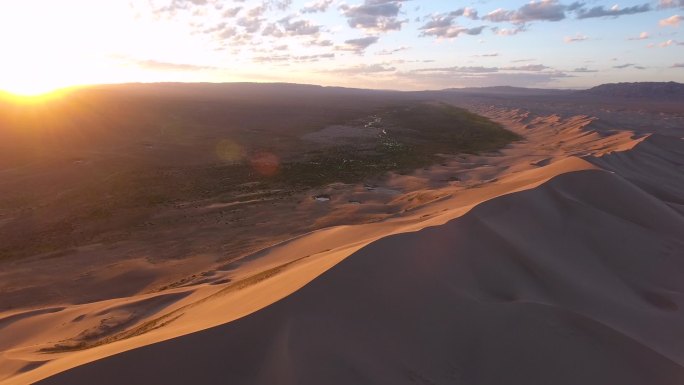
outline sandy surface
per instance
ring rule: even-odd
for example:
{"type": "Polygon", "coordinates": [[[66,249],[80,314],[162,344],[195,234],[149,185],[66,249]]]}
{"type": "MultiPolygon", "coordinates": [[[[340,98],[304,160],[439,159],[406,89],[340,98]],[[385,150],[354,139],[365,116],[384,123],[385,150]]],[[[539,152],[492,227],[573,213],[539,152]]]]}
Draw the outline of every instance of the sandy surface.
{"type": "MultiPolygon", "coordinates": [[[[113,264],[88,284],[73,284],[79,302],[64,303],[59,295],[31,308],[5,309],[0,315],[0,381],[4,384],[48,383],[53,384],[189,383],[318,384],[382,383],[549,384],[684,384],[684,284],[684,141],[678,137],[633,132],[624,127],[607,128],[589,115],[540,116],[521,110],[477,104],[469,107],[523,135],[526,139],[497,153],[444,158],[444,163],[405,175],[393,175],[370,185],[331,185],[311,194],[328,194],[330,202],[301,199],[292,209],[263,219],[297,226],[301,218],[315,219],[318,230],[280,242],[238,260],[217,264],[211,257],[160,262],[152,256],[113,264]],[[159,278],[195,268],[198,274],[158,291],[159,278]],[[100,279],[104,274],[119,283],[123,273],[150,284],[121,288],[100,279]],[[350,217],[363,219],[346,226],[350,217]]],[[[33,260],[23,265],[50,282],[49,262],[33,260]]],[[[210,204],[193,210],[216,210],[210,204]]]]}

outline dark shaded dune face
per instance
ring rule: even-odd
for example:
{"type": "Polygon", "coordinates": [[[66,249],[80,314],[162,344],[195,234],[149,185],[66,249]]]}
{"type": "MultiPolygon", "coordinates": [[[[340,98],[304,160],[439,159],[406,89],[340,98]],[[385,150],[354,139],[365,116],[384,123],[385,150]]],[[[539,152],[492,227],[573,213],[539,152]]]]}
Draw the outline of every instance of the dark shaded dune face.
{"type": "Polygon", "coordinates": [[[624,152],[617,152],[605,155],[599,158],[588,158],[589,161],[602,168],[616,172],[650,194],[667,203],[681,208],[684,204],[684,197],[681,193],[681,187],[684,182],[684,140],[665,135],[653,134],[644,139],[631,150],[624,152]]]}
{"type": "Polygon", "coordinates": [[[39,383],[48,384],[96,383],[101,384],[193,383],[214,384],[484,384],[574,385],[579,384],[668,385],[684,383],[684,368],[675,361],[683,356],[684,318],[681,313],[684,266],[684,218],[670,207],[615,174],[602,171],[583,171],[562,175],[537,188],[488,201],[462,217],[440,226],[384,238],[357,252],[292,295],[247,317],[215,328],[126,352],[61,373],[39,383]],[[600,192],[610,192],[610,201],[598,198],[600,192]]]}

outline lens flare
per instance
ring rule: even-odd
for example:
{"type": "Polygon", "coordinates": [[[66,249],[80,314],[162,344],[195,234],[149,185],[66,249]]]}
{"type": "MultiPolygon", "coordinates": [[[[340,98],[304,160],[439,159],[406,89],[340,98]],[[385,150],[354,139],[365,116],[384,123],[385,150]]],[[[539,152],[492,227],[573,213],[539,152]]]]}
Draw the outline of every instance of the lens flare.
{"type": "Polygon", "coordinates": [[[251,157],[250,162],[251,165],[254,170],[261,175],[266,176],[273,176],[279,171],[280,167],[280,163],[279,158],[275,155],[271,153],[267,152],[261,152],[251,157]]]}
{"type": "Polygon", "coordinates": [[[234,163],[240,162],[241,160],[245,158],[245,152],[241,145],[229,139],[225,139],[218,142],[215,151],[218,158],[225,162],[234,163]]]}

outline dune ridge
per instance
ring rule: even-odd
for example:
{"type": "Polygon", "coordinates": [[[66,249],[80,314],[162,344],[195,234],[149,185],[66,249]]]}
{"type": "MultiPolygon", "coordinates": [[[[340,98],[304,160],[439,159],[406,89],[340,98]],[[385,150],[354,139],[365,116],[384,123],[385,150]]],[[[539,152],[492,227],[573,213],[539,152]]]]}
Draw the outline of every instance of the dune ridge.
{"type": "MultiPolygon", "coordinates": [[[[329,228],[272,247],[234,267],[241,278],[225,284],[180,288],[130,299],[117,299],[100,303],[71,306],[61,310],[23,316],[20,312],[0,319],[15,340],[0,339],[7,384],[29,383],[62,372],[41,383],[70,383],[97,379],[99,383],[189,382],[282,383],[433,382],[495,383],[522,381],[529,383],[590,383],[675,383],[683,380],[683,352],[676,342],[683,336],[681,286],[677,277],[684,269],[680,256],[684,254],[684,221],[677,191],[684,188],[682,140],[652,135],[636,139],[628,132],[607,135],[591,130],[591,117],[534,117],[522,111],[489,110],[485,112],[525,135],[527,142],[504,151],[491,166],[471,168],[460,186],[441,187],[441,197],[416,206],[404,205],[405,212],[382,222],[329,228]],[[115,314],[115,310],[164,295],[168,302],[159,299],[162,310],[149,310],[121,329],[162,319],[170,322],[141,334],[86,349],[41,354],[35,343],[49,338],[26,334],[38,327],[96,313],[115,314]],[[579,374],[575,369],[577,356],[588,369],[579,374]],[[546,363],[536,374],[524,369],[541,362],[546,363]],[[642,258],[653,250],[660,250],[657,261],[642,258]],[[597,343],[600,353],[587,354],[597,343]],[[568,347],[565,355],[557,346],[568,347]]],[[[433,179],[419,175],[396,177],[395,183],[421,183],[434,191],[433,179]]],[[[83,327],[61,330],[63,338],[83,327]]]]}

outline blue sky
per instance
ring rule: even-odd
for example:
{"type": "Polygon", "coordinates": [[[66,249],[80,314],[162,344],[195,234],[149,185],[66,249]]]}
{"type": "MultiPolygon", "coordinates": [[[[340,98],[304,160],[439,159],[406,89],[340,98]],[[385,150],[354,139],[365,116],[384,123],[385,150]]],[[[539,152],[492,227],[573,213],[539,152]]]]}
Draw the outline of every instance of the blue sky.
{"type": "Polygon", "coordinates": [[[78,84],[144,81],[273,81],[373,88],[406,89],[435,89],[451,87],[506,85],[533,87],[583,88],[607,82],[634,81],[684,81],[684,0],[623,1],[619,2],[542,0],[530,1],[309,0],[141,0],[128,2],[119,0],[63,0],[3,0],[0,15],[0,44],[6,59],[0,65],[0,89],[26,93],[78,84]]]}

